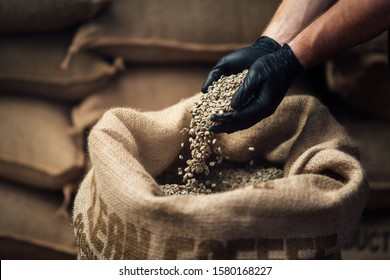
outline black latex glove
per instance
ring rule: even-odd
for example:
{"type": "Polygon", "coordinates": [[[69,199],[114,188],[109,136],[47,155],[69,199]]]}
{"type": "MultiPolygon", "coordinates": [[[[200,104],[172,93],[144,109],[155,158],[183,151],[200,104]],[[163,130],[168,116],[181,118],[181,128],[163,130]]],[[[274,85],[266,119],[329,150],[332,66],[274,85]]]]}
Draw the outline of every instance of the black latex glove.
{"type": "Polygon", "coordinates": [[[271,115],[276,109],[284,97],[288,89],[292,83],[296,75],[302,71],[303,67],[297,59],[289,46],[286,44],[275,52],[259,58],[255,61],[249,69],[249,71],[243,82],[234,95],[232,99],[231,106],[234,110],[221,115],[216,114],[211,116],[211,120],[220,123],[209,128],[212,132],[218,133],[225,132],[230,133],[248,128],[252,126],[261,120],[271,115]]]}
{"type": "Polygon", "coordinates": [[[222,75],[226,75],[225,76],[239,73],[246,69],[249,69],[252,64],[260,57],[275,52],[282,47],[274,40],[266,36],[262,36],[252,45],[248,47],[240,49],[229,54],[223,57],[214,67],[209,73],[208,76],[201,89],[202,93],[206,93],[208,88],[213,82],[218,80],[222,75]]]}

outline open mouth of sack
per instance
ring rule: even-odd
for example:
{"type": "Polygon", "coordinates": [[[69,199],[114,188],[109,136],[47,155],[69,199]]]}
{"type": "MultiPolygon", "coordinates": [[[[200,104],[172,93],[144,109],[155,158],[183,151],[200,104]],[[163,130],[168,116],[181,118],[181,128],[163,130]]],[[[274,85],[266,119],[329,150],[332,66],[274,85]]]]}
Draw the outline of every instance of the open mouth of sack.
{"type": "Polygon", "coordinates": [[[239,163],[225,160],[220,164],[211,169],[208,175],[202,174],[194,176],[196,180],[185,183],[182,176],[179,175],[177,171],[177,163],[155,178],[159,184],[165,195],[183,195],[206,194],[213,194],[225,191],[233,190],[242,187],[254,185],[283,177],[283,171],[280,166],[276,166],[265,162],[260,159],[254,159],[247,162],[239,163]]]}

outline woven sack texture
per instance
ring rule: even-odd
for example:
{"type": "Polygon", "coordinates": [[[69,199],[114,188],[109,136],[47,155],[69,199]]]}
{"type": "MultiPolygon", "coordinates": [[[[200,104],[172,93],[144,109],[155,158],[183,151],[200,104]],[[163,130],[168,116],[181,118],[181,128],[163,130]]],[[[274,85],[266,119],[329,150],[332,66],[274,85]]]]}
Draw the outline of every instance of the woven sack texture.
{"type": "Polygon", "coordinates": [[[91,128],[103,114],[107,110],[112,107],[129,107],[138,109],[142,111],[160,110],[177,103],[182,99],[192,96],[194,92],[197,92],[208,73],[209,67],[201,67],[190,66],[186,67],[174,66],[139,66],[135,69],[129,69],[121,73],[104,88],[93,93],[72,109],[72,121],[76,130],[80,132],[87,128],[91,128]]]}
{"type": "Polygon", "coordinates": [[[90,19],[108,3],[112,1],[108,0],[58,0],[54,1],[46,0],[0,0],[0,32],[26,32],[49,31],[55,31],[82,21],[90,19]]]}
{"type": "Polygon", "coordinates": [[[164,196],[154,178],[169,167],[177,158],[181,150],[180,144],[189,137],[180,133],[183,127],[188,127],[191,119],[190,109],[200,95],[196,95],[161,111],[143,112],[126,108],[119,108],[108,110],[91,131],[89,138],[89,149],[92,167],[83,181],[76,195],[73,212],[73,221],[79,259],[220,259],[317,259],[337,257],[341,249],[355,231],[368,194],[368,188],[363,169],[357,158],[358,150],[342,126],[337,123],[326,108],[317,99],[307,96],[287,96],[273,115],[249,129],[231,134],[218,135],[226,153],[232,161],[243,162],[258,157],[271,163],[284,165],[284,178],[213,195],[181,196],[164,196]],[[255,146],[255,153],[247,150],[248,145],[255,146]]]}
{"type": "Polygon", "coordinates": [[[365,169],[370,188],[370,195],[366,207],[370,209],[379,208],[390,208],[390,151],[389,147],[390,139],[390,125],[387,121],[374,118],[368,118],[354,112],[348,111],[343,107],[338,110],[343,111],[337,113],[337,118],[342,125],[346,127],[346,128],[357,144],[360,152],[360,160],[365,169]]]}
{"type": "Polygon", "coordinates": [[[121,66],[120,60],[116,60],[113,65],[110,65],[104,60],[95,55],[86,53],[82,53],[76,58],[65,68],[61,68],[61,64],[66,54],[67,47],[70,43],[72,36],[71,32],[63,32],[49,35],[17,35],[1,36],[0,41],[0,90],[2,90],[22,92],[29,95],[38,95],[60,100],[76,101],[81,99],[91,92],[96,90],[105,85],[121,66]]]}
{"type": "Polygon", "coordinates": [[[72,181],[79,177],[82,171],[84,163],[84,159],[81,144],[81,138],[70,133],[71,128],[70,121],[69,107],[55,103],[33,98],[11,96],[2,94],[0,97],[0,130],[2,133],[2,139],[0,142],[0,176],[11,180],[39,188],[55,190],[59,190],[72,181]]]}
{"type": "Polygon", "coordinates": [[[202,0],[191,0],[187,1],[175,0],[163,0],[159,1],[147,0],[115,0],[102,15],[87,23],[80,28],[69,50],[69,56],[73,55],[81,49],[89,48],[111,57],[122,57],[126,60],[140,62],[176,62],[201,61],[214,62],[220,59],[222,55],[252,43],[258,38],[276,10],[280,0],[268,0],[264,1],[250,0],[218,0],[214,1],[202,0]]]}
{"type": "Polygon", "coordinates": [[[360,111],[377,117],[390,120],[390,78],[386,46],[386,35],[385,33],[369,42],[361,45],[335,57],[326,63],[326,77],[329,89],[340,97],[348,104],[360,111]]]}
{"type": "Polygon", "coordinates": [[[59,193],[31,189],[11,182],[0,181],[0,255],[1,259],[75,259],[77,251],[73,232],[69,216],[67,217],[59,215],[59,211],[62,201],[62,195],[59,193]]]}

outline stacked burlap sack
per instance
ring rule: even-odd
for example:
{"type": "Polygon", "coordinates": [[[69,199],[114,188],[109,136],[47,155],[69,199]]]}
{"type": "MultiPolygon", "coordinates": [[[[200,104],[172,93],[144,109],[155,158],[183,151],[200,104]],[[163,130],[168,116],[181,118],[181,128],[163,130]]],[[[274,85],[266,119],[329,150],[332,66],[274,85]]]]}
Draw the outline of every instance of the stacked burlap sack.
{"type": "Polygon", "coordinates": [[[188,127],[191,119],[190,109],[200,95],[196,95],[161,111],[140,112],[129,108],[119,108],[108,110],[91,131],[88,144],[92,167],[84,179],[76,196],[73,213],[73,222],[80,259],[310,259],[338,258],[341,249],[350,239],[357,226],[368,195],[368,188],[363,169],[357,158],[358,150],[344,128],[336,122],[326,107],[313,97],[305,96],[287,96],[274,114],[251,128],[237,133],[218,135],[225,153],[232,161],[244,162],[256,157],[273,164],[283,166],[284,178],[213,195],[165,196],[154,178],[168,168],[177,158],[181,150],[180,143],[187,141],[188,135],[179,132],[184,128],[188,127]],[[255,148],[255,152],[247,151],[248,143],[255,148]]]}
{"type": "Polygon", "coordinates": [[[386,120],[390,120],[390,78],[387,54],[387,31],[369,42],[360,45],[346,52],[339,54],[327,62],[326,67],[326,75],[329,88],[333,93],[338,95],[348,104],[352,107],[360,111],[386,120]]]}
{"type": "Polygon", "coordinates": [[[358,143],[363,163],[367,169],[367,174],[372,191],[368,205],[369,208],[390,208],[390,152],[388,145],[390,138],[390,74],[387,55],[387,31],[371,41],[354,48],[331,59],[326,65],[326,75],[329,88],[332,94],[345,104],[343,108],[337,108],[337,116],[339,121],[346,126],[358,143]]]}
{"type": "Polygon", "coordinates": [[[73,104],[94,91],[105,85],[118,69],[118,63],[111,63],[93,54],[82,53],[65,68],[60,67],[72,40],[76,25],[93,17],[108,4],[109,0],[82,0],[48,1],[39,0],[23,1],[19,0],[11,1],[0,0],[0,129],[2,137],[0,143],[0,253],[1,259],[74,259],[76,255],[75,239],[72,230],[70,218],[66,214],[66,207],[70,206],[72,189],[76,188],[83,175],[85,162],[81,136],[73,133],[70,114],[73,104]]]}
{"type": "Polygon", "coordinates": [[[276,10],[281,0],[268,0],[264,1],[248,0],[219,0],[215,1],[201,0],[160,0],[115,0],[101,16],[85,24],[79,29],[69,50],[68,61],[75,57],[80,50],[89,49],[109,57],[121,57],[129,62],[150,63],[216,62],[225,54],[238,48],[252,43],[258,38],[276,10]]]}
{"type": "MultiPolygon", "coordinates": [[[[220,0],[216,1],[196,0],[188,0],[184,1],[174,0],[155,1],[151,0],[115,0],[101,15],[85,23],[79,28],[69,49],[64,65],[76,59],[83,50],[89,50],[112,59],[122,57],[127,63],[126,70],[120,73],[115,80],[86,98],[72,110],[72,119],[75,129],[79,132],[92,127],[102,115],[105,110],[111,107],[127,106],[145,111],[165,108],[178,102],[182,98],[190,97],[199,90],[212,66],[224,55],[239,48],[252,44],[260,35],[278,7],[280,0],[257,1],[253,0],[220,0]]],[[[302,92],[302,87],[310,87],[304,79],[293,92],[302,92]]]]}
{"type": "Polygon", "coordinates": [[[348,130],[358,145],[361,156],[361,161],[365,168],[370,187],[370,194],[366,208],[366,212],[358,229],[354,235],[354,240],[344,249],[343,258],[348,259],[390,259],[390,252],[388,245],[390,222],[385,218],[390,208],[390,151],[389,147],[390,137],[390,74],[388,62],[387,32],[370,41],[334,57],[326,63],[326,78],[330,93],[335,98],[333,112],[336,117],[348,130]]]}

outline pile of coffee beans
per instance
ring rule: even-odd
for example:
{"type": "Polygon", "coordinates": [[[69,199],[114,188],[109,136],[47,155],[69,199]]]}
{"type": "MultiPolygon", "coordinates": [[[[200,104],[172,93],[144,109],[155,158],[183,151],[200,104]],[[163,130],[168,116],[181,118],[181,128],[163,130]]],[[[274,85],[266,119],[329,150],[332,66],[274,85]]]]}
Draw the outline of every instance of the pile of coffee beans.
{"type": "Polygon", "coordinates": [[[283,170],[274,166],[266,165],[260,161],[253,160],[248,163],[237,163],[225,160],[223,163],[215,167],[209,175],[202,178],[206,183],[190,184],[181,184],[181,178],[174,170],[165,172],[158,177],[158,181],[165,195],[181,195],[204,194],[209,194],[222,192],[253,185],[271,180],[277,179],[283,177],[283,170]]]}
{"type": "MultiPolygon", "coordinates": [[[[200,99],[195,103],[191,111],[192,117],[190,127],[182,130],[182,133],[188,133],[188,143],[182,143],[181,146],[183,150],[189,145],[190,156],[187,160],[182,153],[178,157],[185,165],[185,167],[178,167],[177,174],[182,177],[182,182],[175,184],[166,184],[161,187],[166,195],[178,194],[207,194],[237,187],[239,185],[238,180],[243,183],[251,183],[262,182],[266,177],[273,178],[280,176],[280,170],[259,168],[250,176],[246,169],[235,169],[223,170],[226,168],[218,168],[227,157],[223,155],[223,147],[218,140],[218,136],[209,130],[209,127],[216,124],[210,120],[210,116],[214,114],[223,114],[232,110],[230,105],[232,97],[243,81],[249,70],[245,70],[235,75],[223,76],[209,87],[207,93],[202,95],[200,99]],[[241,175],[242,179],[238,179],[241,175]]],[[[254,151],[255,147],[248,147],[248,151],[254,151]]],[[[253,160],[248,165],[253,166],[253,160]]]]}

